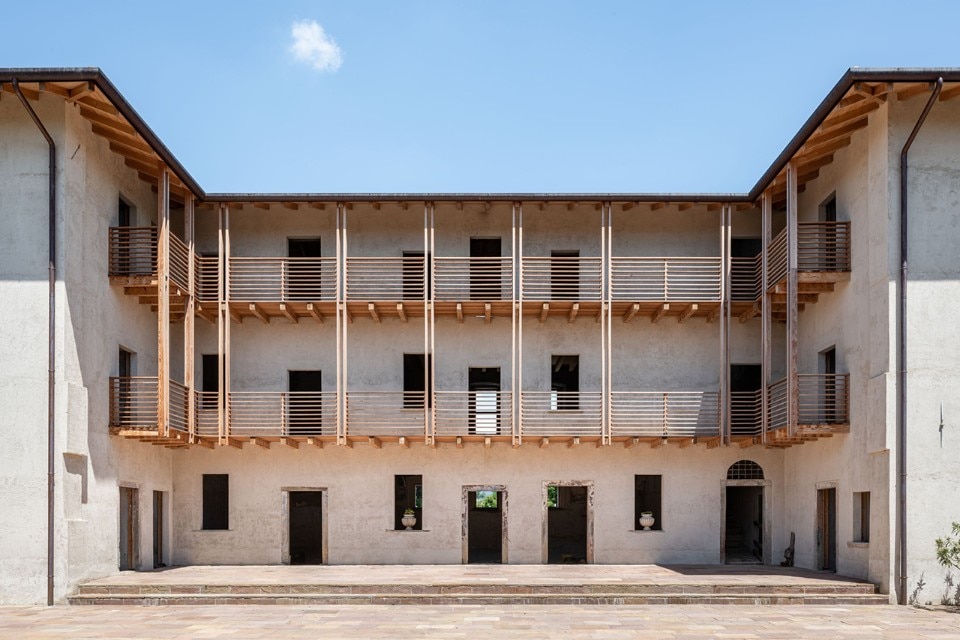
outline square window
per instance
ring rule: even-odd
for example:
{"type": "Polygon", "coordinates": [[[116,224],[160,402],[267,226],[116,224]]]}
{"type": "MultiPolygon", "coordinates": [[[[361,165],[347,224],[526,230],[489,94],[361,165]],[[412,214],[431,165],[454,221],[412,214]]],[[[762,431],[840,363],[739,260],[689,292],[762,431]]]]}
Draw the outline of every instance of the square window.
{"type": "Polygon", "coordinates": [[[402,521],[405,515],[415,515],[416,522],[411,528],[415,530],[423,530],[423,517],[422,506],[423,498],[422,475],[395,475],[395,503],[394,508],[395,530],[406,530],[407,528],[402,521]]]}
{"type": "Polygon", "coordinates": [[[662,530],[662,475],[635,475],[635,505],[633,526],[635,530],[644,530],[638,521],[644,512],[650,512],[654,518],[654,523],[651,527],[652,530],[662,530]]]}

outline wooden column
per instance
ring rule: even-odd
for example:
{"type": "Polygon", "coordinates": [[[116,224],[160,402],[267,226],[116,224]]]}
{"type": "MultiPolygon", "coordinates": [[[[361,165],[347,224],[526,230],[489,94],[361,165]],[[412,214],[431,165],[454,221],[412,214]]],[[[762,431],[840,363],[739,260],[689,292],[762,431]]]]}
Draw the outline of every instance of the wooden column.
{"type": "Polygon", "coordinates": [[[435,236],[434,203],[425,203],[427,242],[424,258],[424,291],[426,298],[424,312],[428,338],[425,360],[425,369],[427,377],[425,388],[426,432],[425,443],[433,447],[435,434],[436,410],[433,393],[436,382],[435,371],[436,367],[435,346],[435,311],[434,307],[435,291],[435,272],[434,268],[435,236]]]}
{"type": "Polygon", "coordinates": [[[769,293],[769,247],[771,239],[772,221],[772,194],[768,191],[763,194],[761,203],[762,211],[762,247],[760,269],[761,267],[761,297],[762,329],[761,333],[762,347],[761,372],[761,442],[766,442],[769,425],[769,399],[768,386],[770,382],[770,375],[772,359],[771,339],[772,333],[772,320],[771,297],[769,293]]]}
{"type": "Polygon", "coordinates": [[[170,342],[169,340],[170,316],[169,238],[170,234],[169,175],[166,166],[161,166],[158,188],[158,219],[159,225],[157,255],[158,298],[157,365],[158,387],[158,435],[165,436],[169,433],[170,342]]]}
{"type": "Polygon", "coordinates": [[[731,205],[725,203],[720,209],[721,271],[720,356],[720,376],[719,403],[721,442],[728,445],[731,441],[730,406],[730,386],[729,382],[730,362],[730,336],[731,314],[730,296],[731,270],[731,205]]]}
{"type": "Polygon", "coordinates": [[[347,439],[349,428],[348,420],[349,412],[349,375],[348,366],[349,362],[348,355],[348,311],[346,302],[347,298],[347,283],[349,276],[347,265],[348,257],[348,208],[347,203],[342,203],[341,207],[342,217],[342,251],[343,255],[342,262],[344,266],[343,299],[339,304],[342,316],[341,321],[342,332],[341,345],[341,381],[343,397],[343,430],[337,444],[347,447],[348,443],[347,439]]]}
{"type": "Polygon", "coordinates": [[[788,426],[788,434],[793,437],[797,427],[799,408],[799,390],[797,370],[798,336],[798,195],[797,168],[794,160],[787,164],[787,188],[786,192],[787,206],[787,293],[786,316],[786,363],[788,426]]]}
{"type": "Polygon", "coordinates": [[[187,395],[187,424],[190,443],[194,441],[196,429],[195,418],[195,366],[194,362],[195,338],[195,324],[196,276],[194,199],[193,195],[188,193],[185,197],[184,206],[184,222],[185,236],[188,252],[188,289],[186,293],[184,323],[184,373],[183,380],[187,395]]]}
{"type": "Polygon", "coordinates": [[[517,421],[515,429],[516,437],[516,446],[522,445],[523,433],[522,406],[523,402],[523,313],[523,276],[524,272],[523,255],[523,209],[522,202],[518,203],[516,227],[517,233],[517,262],[519,266],[517,289],[517,296],[518,300],[516,304],[517,328],[517,349],[515,354],[517,371],[515,387],[516,391],[517,413],[517,421]]]}
{"type": "Polygon", "coordinates": [[[345,428],[345,390],[343,366],[344,348],[343,339],[345,284],[345,242],[343,235],[345,231],[343,207],[341,203],[336,203],[336,253],[337,257],[336,268],[336,318],[335,322],[336,330],[336,435],[337,443],[341,444],[344,440],[345,428]]]}
{"type": "Polygon", "coordinates": [[[231,417],[230,404],[231,382],[231,322],[230,309],[231,293],[230,278],[231,266],[230,262],[231,252],[230,229],[230,207],[228,202],[223,209],[224,218],[223,227],[224,243],[223,247],[224,281],[224,345],[222,374],[223,386],[221,390],[221,396],[223,400],[224,414],[224,427],[220,443],[225,445],[231,432],[231,417]]]}
{"type": "Polygon", "coordinates": [[[608,202],[601,205],[601,239],[602,243],[601,270],[601,302],[603,314],[601,346],[602,350],[601,410],[601,439],[603,444],[610,444],[612,440],[611,407],[612,377],[612,329],[611,272],[610,268],[612,251],[612,203],[608,202]]]}
{"type": "Polygon", "coordinates": [[[518,296],[518,277],[519,269],[517,234],[518,229],[517,218],[519,203],[515,202],[512,204],[511,233],[511,330],[511,426],[512,446],[519,447],[519,395],[517,362],[518,296]]]}
{"type": "Polygon", "coordinates": [[[225,327],[230,321],[225,300],[225,280],[224,276],[225,264],[224,235],[224,206],[220,203],[217,210],[218,216],[218,256],[217,279],[218,301],[217,305],[218,313],[217,321],[218,335],[218,396],[217,400],[218,416],[218,440],[223,440],[225,432],[224,375],[225,327]]]}

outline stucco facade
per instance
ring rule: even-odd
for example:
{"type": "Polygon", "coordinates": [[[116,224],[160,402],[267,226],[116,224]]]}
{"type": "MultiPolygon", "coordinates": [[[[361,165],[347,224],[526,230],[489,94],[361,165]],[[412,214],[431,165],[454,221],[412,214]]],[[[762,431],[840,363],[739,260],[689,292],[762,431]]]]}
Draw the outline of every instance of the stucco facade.
{"type": "MultiPolygon", "coordinates": [[[[460,563],[470,559],[467,493],[483,487],[502,492],[503,561],[536,564],[557,559],[603,563],[720,563],[732,560],[732,537],[746,534],[757,562],[778,565],[795,535],[795,565],[870,580],[896,600],[897,575],[897,323],[899,252],[899,153],[930,93],[895,78],[873,98],[844,140],[806,172],[799,146],[790,164],[802,185],[773,178],[758,198],[656,195],[356,196],[207,197],[157,155],[161,173],[172,177],[172,188],[122,152],[151,139],[125,112],[69,97],[78,85],[51,75],[52,91],[24,81],[30,103],[57,146],[54,564],[55,600],[61,601],[83,581],[119,570],[125,533],[135,539],[130,569],[150,570],[159,556],[165,565],[291,563],[291,492],[322,491],[322,562],[333,564],[460,563]],[[758,242],[757,283],[783,235],[788,256],[791,233],[833,223],[849,229],[849,266],[810,277],[801,240],[799,263],[785,256],[784,291],[775,281],[753,301],[737,293],[737,241],[758,242]],[[231,297],[241,259],[287,260],[289,239],[319,239],[319,254],[332,265],[316,300],[231,297]],[[129,227],[156,228],[152,281],[123,281],[111,261],[121,199],[130,209],[129,227]],[[156,295],[175,267],[163,246],[165,233],[185,245],[189,261],[208,256],[216,295],[202,300],[197,284],[172,282],[169,304],[156,295]],[[319,371],[323,428],[291,430],[291,371],[319,371]],[[586,486],[583,523],[562,530],[585,550],[553,554],[551,544],[565,505],[547,506],[548,486],[586,486]],[[479,429],[471,370],[499,370],[496,431],[479,429]],[[204,475],[228,475],[228,527],[204,527],[204,475]],[[475,282],[490,270],[471,261],[471,239],[499,239],[503,269],[495,296],[475,282]],[[154,424],[128,424],[130,377],[150,378],[158,397],[154,424]],[[395,527],[398,477],[421,477],[418,531],[395,527]],[[641,530],[636,476],[660,476],[656,529],[641,530]],[[628,269],[646,269],[658,259],[697,266],[706,276],[629,276],[637,293],[625,293],[628,269]],[[744,424],[732,365],[753,365],[762,382],[744,424]],[[432,354],[425,404],[413,398],[404,355],[432,354]],[[392,265],[370,277],[393,283],[383,295],[350,293],[365,264],[392,265]],[[444,258],[462,258],[460,298],[443,298],[444,258]],[[818,382],[812,398],[781,402],[776,393],[802,375],[818,382]],[[360,423],[361,402],[382,402],[397,425],[360,423]],[[762,467],[763,480],[728,479],[728,468],[746,459],[762,467]],[[411,273],[403,251],[428,255],[429,287],[411,273]],[[241,421],[244,394],[256,399],[264,425],[241,421]],[[164,382],[185,389],[182,424],[173,410],[164,382]],[[758,488],[746,517],[741,514],[739,486],[758,488]],[[135,495],[135,531],[121,516],[129,495],[135,495]],[[758,520],[751,535],[730,527],[735,518],[758,520]],[[222,369],[214,388],[205,369],[214,359],[222,369]],[[132,371],[120,371],[119,350],[130,351],[132,371]],[[563,366],[576,371],[576,383],[556,378],[563,366]],[[823,500],[832,500],[833,525],[824,522],[823,500]],[[444,396],[463,405],[447,416],[444,396]],[[577,260],[574,279],[558,265],[577,260]],[[790,290],[791,271],[808,287],[790,290]],[[866,538],[858,516],[869,505],[866,538]],[[833,552],[820,543],[830,525],[833,552]],[[675,282],[695,293],[667,293],[675,282]]],[[[43,602],[46,590],[47,224],[47,146],[10,86],[9,73],[0,102],[0,357],[0,509],[0,604],[43,602]]],[[[907,453],[908,591],[924,576],[920,600],[939,600],[946,574],[935,562],[933,543],[960,514],[952,499],[959,489],[960,342],[952,322],[960,295],[960,258],[955,248],[960,218],[960,101],[940,100],[934,106],[910,155],[907,453]]],[[[830,122],[863,107],[852,87],[811,135],[830,135],[830,122]]]]}

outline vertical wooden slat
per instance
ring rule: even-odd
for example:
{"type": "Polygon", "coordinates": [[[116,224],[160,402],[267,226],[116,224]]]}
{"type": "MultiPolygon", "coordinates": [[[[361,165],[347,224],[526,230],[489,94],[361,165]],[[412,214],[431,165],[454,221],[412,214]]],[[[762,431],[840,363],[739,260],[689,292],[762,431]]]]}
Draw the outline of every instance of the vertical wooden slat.
{"type": "Polygon", "coordinates": [[[170,358],[169,329],[170,323],[170,305],[169,292],[170,288],[169,259],[170,241],[169,174],[166,167],[161,167],[158,189],[158,215],[159,229],[157,259],[158,291],[158,344],[157,357],[158,379],[158,434],[163,437],[169,434],[170,358]]]}
{"type": "Polygon", "coordinates": [[[519,201],[517,211],[517,260],[519,267],[517,290],[518,301],[515,310],[517,317],[517,348],[515,356],[517,362],[516,401],[518,407],[516,431],[516,446],[522,445],[523,433],[523,388],[522,384],[523,374],[523,300],[524,278],[523,245],[523,204],[519,201]]]}
{"type": "Polygon", "coordinates": [[[218,387],[217,410],[218,440],[222,440],[225,435],[224,373],[225,349],[225,324],[230,322],[225,300],[225,276],[224,225],[223,205],[221,203],[218,207],[218,253],[217,270],[218,346],[218,387]]]}
{"type": "Polygon", "coordinates": [[[515,447],[519,445],[518,438],[518,427],[519,395],[517,381],[517,291],[518,264],[517,253],[517,214],[518,202],[513,202],[511,212],[511,277],[510,282],[511,294],[511,433],[512,445],[515,447]]]}
{"type": "Polygon", "coordinates": [[[772,198],[769,191],[762,195],[762,238],[761,271],[762,354],[761,363],[761,442],[766,442],[769,425],[769,396],[768,387],[770,380],[772,350],[771,347],[772,313],[769,290],[769,266],[768,262],[772,228],[772,198]]]}
{"type": "Polygon", "coordinates": [[[341,238],[344,232],[342,207],[341,203],[336,203],[336,253],[337,257],[336,268],[336,368],[336,416],[337,440],[338,444],[344,442],[345,430],[345,389],[343,377],[343,344],[342,337],[344,294],[344,280],[345,274],[344,263],[345,257],[344,253],[345,243],[341,238]]]}
{"type": "Polygon", "coordinates": [[[600,303],[601,307],[600,338],[601,362],[601,383],[600,424],[601,442],[606,445],[607,439],[607,433],[606,428],[607,424],[606,405],[608,376],[607,365],[607,337],[606,330],[608,321],[607,313],[604,307],[606,299],[605,291],[606,279],[605,265],[607,258],[607,211],[605,202],[601,202],[600,213],[600,238],[601,242],[600,279],[600,303]]]}
{"type": "Polygon", "coordinates": [[[429,404],[428,413],[428,444],[433,445],[435,441],[436,427],[436,404],[434,396],[434,389],[436,385],[436,338],[435,333],[436,329],[435,306],[436,295],[435,244],[435,204],[431,202],[429,206],[429,252],[425,254],[425,263],[429,277],[429,328],[430,340],[429,349],[429,385],[425,387],[425,404],[429,404]],[[427,403],[427,398],[431,398],[433,400],[427,403]]]}
{"type": "Polygon", "coordinates": [[[184,327],[184,384],[187,395],[187,425],[190,443],[194,441],[196,428],[195,419],[195,361],[194,357],[195,343],[195,324],[196,276],[194,201],[192,194],[188,194],[185,198],[184,207],[184,222],[186,242],[188,250],[188,278],[189,284],[185,304],[184,327]]]}
{"type": "Polygon", "coordinates": [[[721,264],[720,277],[721,281],[720,294],[720,318],[719,329],[720,333],[719,410],[721,442],[729,444],[731,435],[729,415],[729,374],[730,356],[729,341],[731,316],[729,300],[730,292],[730,205],[724,204],[720,210],[720,246],[721,264]]]}
{"type": "Polygon", "coordinates": [[[230,206],[228,202],[224,207],[224,255],[225,277],[224,291],[225,299],[224,343],[223,384],[222,393],[224,408],[224,429],[220,444],[225,444],[231,428],[230,419],[231,367],[231,324],[229,312],[231,298],[230,273],[231,240],[230,235],[230,206]]]}
{"type": "Polygon", "coordinates": [[[799,395],[797,371],[798,337],[798,193],[797,170],[795,162],[791,161],[787,166],[787,187],[786,191],[787,207],[787,299],[786,308],[787,322],[786,359],[788,434],[793,437],[797,428],[799,395]]]}
{"type": "Polygon", "coordinates": [[[343,266],[344,264],[343,297],[339,305],[342,316],[341,322],[342,330],[342,378],[344,425],[343,432],[338,444],[346,447],[349,430],[349,367],[348,328],[346,298],[347,283],[350,276],[348,266],[348,210],[347,203],[342,203],[341,207],[343,232],[342,236],[343,266]]]}
{"type": "Polygon", "coordinates": [[[430,388],[430,332],[429,293],[427,285],[428,277],[428,257],[430,249],[429,226],[429,203],[425,201],[424,206],[423,233],[424,241],[424,254],[422,266],[422,294],[424,306],[424,382],[423,411],[425,444],[430,444],[429,426],[431,421],[429,403],[427,398],[430,388]]]}

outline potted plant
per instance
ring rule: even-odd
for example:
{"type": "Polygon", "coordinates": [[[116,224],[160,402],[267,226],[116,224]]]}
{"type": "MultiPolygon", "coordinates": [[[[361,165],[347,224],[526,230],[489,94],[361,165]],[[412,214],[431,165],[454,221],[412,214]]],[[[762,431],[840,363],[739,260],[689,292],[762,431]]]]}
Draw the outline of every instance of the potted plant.
{"type": "Polygon", "coordinates": [[[401,519],[402,524],[405,526],[406,530],[413,530],[413,528],[416,524],[417,520],[415,511],[412,509],[406,509],[401,519]]]}
{"type": "Polygon", "coordinates": [[[655,519],[651,511],[642,511],[639,519],[639,523],[644,531],[650,531],[655,522],[655,519]]]}

